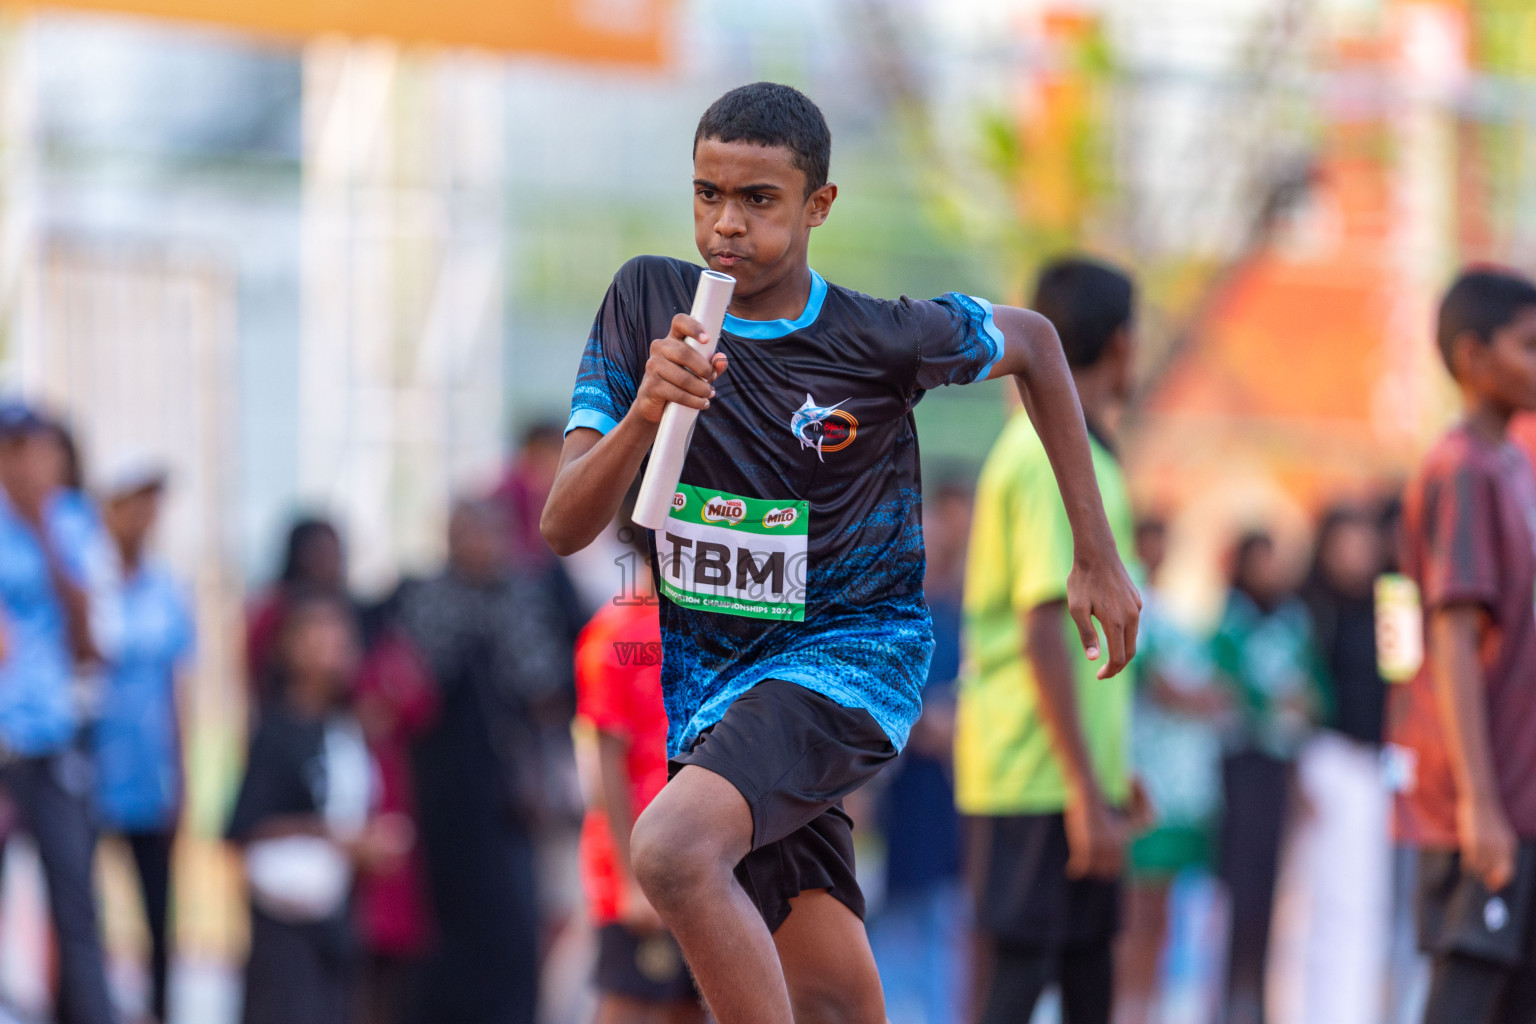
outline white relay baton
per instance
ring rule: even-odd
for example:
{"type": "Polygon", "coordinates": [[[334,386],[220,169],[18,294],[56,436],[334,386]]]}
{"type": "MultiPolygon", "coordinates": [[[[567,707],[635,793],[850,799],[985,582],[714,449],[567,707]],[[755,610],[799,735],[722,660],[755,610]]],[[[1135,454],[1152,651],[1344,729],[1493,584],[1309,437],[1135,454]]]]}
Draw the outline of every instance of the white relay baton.
{"type": "MultiPolygon", "coordinates": [[[[632,518],[637,524],[650,529],[661,529],[669,516],[692,432],[699,410],[669,402],[665,408],[642,481],[632,518]]],[[[690,315],[701,324],[708,339],[706,344],[689,341],[707,360],[713,357],[736,280],[727,274],[704,270],[699,281],[690,315]]]]}

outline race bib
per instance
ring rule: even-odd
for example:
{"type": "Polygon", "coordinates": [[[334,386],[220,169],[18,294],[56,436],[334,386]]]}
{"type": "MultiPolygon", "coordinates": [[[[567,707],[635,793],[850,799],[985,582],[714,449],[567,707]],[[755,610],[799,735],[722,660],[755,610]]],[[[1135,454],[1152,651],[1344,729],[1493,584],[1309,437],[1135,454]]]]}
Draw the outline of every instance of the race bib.
{"type": "Polygon", "coordinates": [[[804,621],[807,574],[808,501],[778,501],[742,497],[687,485],[678,486],[667,525],[655,535],[661,588],[666,597],[683,607],[717,613],[786,621],[804,621]]]}

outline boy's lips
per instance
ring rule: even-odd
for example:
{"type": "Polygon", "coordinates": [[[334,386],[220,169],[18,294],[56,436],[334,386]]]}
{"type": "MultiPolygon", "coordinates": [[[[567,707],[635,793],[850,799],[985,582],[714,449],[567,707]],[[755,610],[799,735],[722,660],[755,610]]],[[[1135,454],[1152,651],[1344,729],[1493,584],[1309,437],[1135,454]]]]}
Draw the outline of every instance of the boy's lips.
{"type": "Polygon", "coordinates": [[[717,263],[722,266],[728,267],[733,266],[747,258],[743,255],[738,253],[727,251],[722,252],[716,252],[711,254],[711,261],[717,263]]]}

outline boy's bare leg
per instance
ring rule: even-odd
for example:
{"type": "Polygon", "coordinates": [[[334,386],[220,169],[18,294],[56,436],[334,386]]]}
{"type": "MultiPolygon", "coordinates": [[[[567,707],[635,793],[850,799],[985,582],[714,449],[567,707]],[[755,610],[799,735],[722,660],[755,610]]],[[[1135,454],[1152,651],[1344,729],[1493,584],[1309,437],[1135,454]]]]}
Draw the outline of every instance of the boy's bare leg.
{"type": "Polygon", "coordinates": [[[796,1024],[884,1024],[886,1018],[881,983],[863,922],[846,906],[824,890],[811,890],[791,899],[791,913],[773,936],[792,1004],[796,1024]]]}
{"type": "Polygon", "coordinates": [[[648,1002],[628,997],[606,994],[600,999],[592,1024],[668,1024],[669,1004],[648,1002]]]}
{"type": "Polygon", "coordinates": [[[635,878],[682,949],[711,1013],[719,1024],[794,1024],[789,994],[774,940],[756,907],[733,877],[734,866],[750,851],[753,829],[752,814],[744,798],[727,779],[696,765],[687,765],[669,782],[636,821],[630,846],[635,878]]]}

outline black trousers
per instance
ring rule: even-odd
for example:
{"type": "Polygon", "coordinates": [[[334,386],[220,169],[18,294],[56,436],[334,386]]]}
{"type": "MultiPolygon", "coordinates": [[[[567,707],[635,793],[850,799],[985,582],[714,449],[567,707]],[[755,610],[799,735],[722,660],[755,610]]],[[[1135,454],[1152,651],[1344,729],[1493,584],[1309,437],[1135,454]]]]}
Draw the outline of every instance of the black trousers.
{"type": "Polygon", "coordinates": [[[1293,769],[1291,762],[1252,751],[1229,755],[1222,764],[1224,809],[1220,832],[1221,876],[1228,889],[1232,910],[1227,991],[1227,1016],[1235,1024],[1258,1024],[1263,1021],[1264,986],[1274,898],[1293,769]]]}
{"type": "Polygon", "coordinates": [[[421,805],[421,835],[438,937],[437,948],[423,966],[419,998],[413,1016],[417,1024],[535,1024],[538,995],[538,914],[534,840],[524,831],[508,823],[505,814],[496,809],[472,808],[478,813],[453,814],[450,800],[421,805]]]}
{"type": "Polygon", "coordinates": [[[1536,956],[1528,951],[1525,962],[1516,968],[1508,968],[1460,955],[1436,956],[1432,962],[1431,986],[1423,1024],[1536,1024],[1536,956]]]}
{"type": "Polygon", "coordinates": [[[1055,984],[1060,990],[1063,1024],[1110,1024],[1113,999],[1113,943],[1119,927],[1121,894],[1118,880],[1071,879],[1065,874],[1070,851],[1062,813],[971,818],[969,837],[972,849],[970,866],[978,932],[991,940],[991,969],[979,1017],[980,1024],[1024,1024],[1031,1019],[1038,1000],[1047,987],[1055,984]]]}
{"type": "Polygon", "coordinates": [[[1519,962],[1512,966],[1458,953],[1441,951],[1440,929],[1448,926],[1447,915],[1449,901],[1461,878],[1459,856],[1438,851],[1424,851],[1419,858],[1421,889],[1419,893],[1420,936],[1422,947],[1434,953],[1431,962],[1431,984],[1423,1024],[1536,1024],[1536,904],[1531,908],[1524,924],[1524,945],[1519,962]]]}
{"type": "Polygon", "coordinates": [[[57,1012],[60,1024],[115,1024],[116,1015],[110,998],[96,908],[93,866],[96,839],[89,802],[90,786],[89,765],[80,754],[70,751],[48,757],[19,759],[0,768],[0,781],[19,808],[24,825],[35,841],[47,885],[52,922],[56,934],[60,963],[60,989],[57,1012]]]}
{"type": "Polygon", "coordinates": [[[251,910],[251,943],[246,967],[242,1024],[344,1024],[351,1020],[350,996],[354,978],[348,919],[345,912],[331,920],[298,924],[278,921],[253,906],[251,910]]]}
{"type": "Polygon", "coordinates": [[[1050,952],[1037,948],[998,942],[994,949],[991,981],[980,1016],[981,1024],[1026,1024],[1032,1019],[1037,1003],[1047,987],[1054,984],[1060,989],[1062,1024],[1109,1024],[1112,1015],[1114,970],[1111,939],[1093,945],[1050,952]]]}
{"type": "Polygon", "coordinates": [[[174,830],[123,833],[122,837],[128,845],[135,865],[150,943],[151,1012],[155,1020],[163,1023],[167,1020],[168,977],[170,956],[169,909],[174,830]]]}

